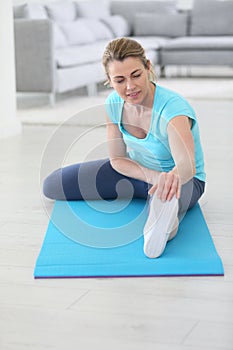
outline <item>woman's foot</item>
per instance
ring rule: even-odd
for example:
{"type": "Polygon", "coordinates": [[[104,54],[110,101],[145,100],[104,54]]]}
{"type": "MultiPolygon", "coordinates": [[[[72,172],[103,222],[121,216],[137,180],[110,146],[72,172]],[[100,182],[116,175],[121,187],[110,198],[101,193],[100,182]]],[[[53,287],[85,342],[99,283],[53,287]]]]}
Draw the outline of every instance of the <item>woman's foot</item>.
{"type": "Polygon", "coordinates": [[[156,258],[160,256],[163,252],[165,248],[167,241],[173,238],[176,234],[178,227],[178,217],[177,219],[178,211],[178,201],[175,196],[169,201],[162,202],[157,196],[155,192],[150,201],[149,208],[149,213],[147,221],[144,228],[144,252],[147,257],[152,258],[156,258]]]}
{"type": "Polygon", "coordinates": [[[179,221],[177,216],[177,218],[175,222],[174,228],[169,234],[168,241],[173,240],[171,239],[175,238],[176,235],[178,231],[179,221]]]}

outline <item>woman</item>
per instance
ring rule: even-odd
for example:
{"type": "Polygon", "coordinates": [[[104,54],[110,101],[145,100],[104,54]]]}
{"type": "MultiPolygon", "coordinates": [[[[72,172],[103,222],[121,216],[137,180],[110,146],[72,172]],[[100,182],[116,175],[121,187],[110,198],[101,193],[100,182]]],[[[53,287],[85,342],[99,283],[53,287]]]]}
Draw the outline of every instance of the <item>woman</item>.
{"type": "Polygon", "coordinates": [[[151,258],[159,257],[164,251],[167,241],[175,237],[181,217],[189,209],[193,207],[204,192],[205,178],[203,154],[200,142],[198,126],[195,114],[188,102],[176,93],[162,87],[154,82],[154,76],[150,61],[146,58],[144,50],[138,42],[127,38],[120,38],[112,41],[107,46],[103,55],[103,63],[109,83],[114,90],[108,97],[106,101],[107,121],[107,135],[109,150],[109,159],[95,161],[72,165],[55,171],[44,181],[44,193],[48,198],[70,200],[103,198],[108,199],[129,195],[128,181],[133,187],[133,197],[146,198],[150,195],[148,218],[144,228],[144,254],[151,258]],[[116,188],[122,179],[128,182],[121,182],[121,193],[117,193],[116,188]]]}

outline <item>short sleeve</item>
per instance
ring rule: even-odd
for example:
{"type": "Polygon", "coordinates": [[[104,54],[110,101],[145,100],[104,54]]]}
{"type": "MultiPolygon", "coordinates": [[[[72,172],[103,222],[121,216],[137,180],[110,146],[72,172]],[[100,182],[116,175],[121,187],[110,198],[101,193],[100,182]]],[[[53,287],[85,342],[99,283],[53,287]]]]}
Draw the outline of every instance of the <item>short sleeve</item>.
{"type": "Polygon", "coordinates": [[[111,121],[115,124],[119,124],[121,118],[124,102],[120,97],[114,90],[107,98],[105,102],[105,107],[107,114],[111,121]]]}
{"type": "Polygon", "coordinates": [[[174,117],[182,115],[186,116],[190,118],[195,121],[196,121],[196,117],[195,113],[193,109],[187,101],[181,97],[177,95],[170,98],[164,106],[163,110],[161,111],[160,126],[160,132],[164,137],[167,133],[167,128],[168,124],[174,117]]]}

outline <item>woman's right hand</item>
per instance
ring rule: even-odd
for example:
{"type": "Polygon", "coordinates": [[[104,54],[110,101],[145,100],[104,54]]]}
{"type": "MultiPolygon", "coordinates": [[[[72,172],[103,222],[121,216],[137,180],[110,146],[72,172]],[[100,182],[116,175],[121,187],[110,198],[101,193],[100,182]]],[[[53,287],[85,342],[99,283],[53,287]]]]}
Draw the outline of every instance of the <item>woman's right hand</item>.
{"type": "Polygon", "coordinates": [[[173,171],[167,172],[169,173],[163,172],[160,173],[157,179],[157,183],[153,185],[150,189],[148,193],[150,195],[154,194],[156,192],[157,197],[162,201],[164,202],[168,200],[169,201],[173,198],[174,194],[178,200],[180,196],[181,184],[181,182],[179,177],[175,170],[171,170],[173,171]]]}

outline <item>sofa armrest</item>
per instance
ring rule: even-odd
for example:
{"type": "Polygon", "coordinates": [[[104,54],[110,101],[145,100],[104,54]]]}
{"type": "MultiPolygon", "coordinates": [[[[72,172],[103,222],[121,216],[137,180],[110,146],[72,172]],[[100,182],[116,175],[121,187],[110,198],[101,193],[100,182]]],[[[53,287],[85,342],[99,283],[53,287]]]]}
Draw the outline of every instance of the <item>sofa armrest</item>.
{"type": "Polygon", "coordinates": [[[16,76],[16,83],[17,91],[26,92],[36,92],[53,93],[55,89],[55,83],[54,79],[55,73],[55,69],[53,37],[52,21],[46,19],[40,20],[19,19],[14,21],[15,41],[15,54],[16,76]]]}

